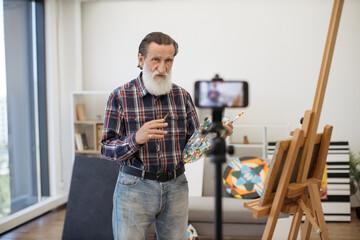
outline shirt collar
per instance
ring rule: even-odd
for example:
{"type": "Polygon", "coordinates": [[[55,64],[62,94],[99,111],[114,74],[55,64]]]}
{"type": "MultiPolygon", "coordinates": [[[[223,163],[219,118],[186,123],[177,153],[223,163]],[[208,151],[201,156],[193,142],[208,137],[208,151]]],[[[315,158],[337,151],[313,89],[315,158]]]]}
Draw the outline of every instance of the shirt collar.
{"type": "Polygon", "coordinates": [[[142,73],[141,71],[139,75],[136,79],[136,81],[139,87],[140,91],[141,97],[144,97],[148,92],[143,84],[141,79],[142,73]]]}

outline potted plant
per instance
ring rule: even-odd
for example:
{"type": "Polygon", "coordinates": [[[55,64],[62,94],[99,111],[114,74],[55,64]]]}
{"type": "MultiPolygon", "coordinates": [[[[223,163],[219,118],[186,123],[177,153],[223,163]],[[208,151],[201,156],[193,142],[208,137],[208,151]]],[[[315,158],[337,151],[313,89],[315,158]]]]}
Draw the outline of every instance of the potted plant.
{"type": "MultiPolygon", "coordinates": [[[[359,202],[359,198],[356,194],[360,186],[360,153],[357,155],[355,155],[351,150],[350,153],[350,163],[349,161],[350,167],[350,191],[351,195],[355,195],[355,196],[359,202]]],[[[360,218],[360,207],[357,207],[356,210],[356,214],[359,220],[360,218]]]]}

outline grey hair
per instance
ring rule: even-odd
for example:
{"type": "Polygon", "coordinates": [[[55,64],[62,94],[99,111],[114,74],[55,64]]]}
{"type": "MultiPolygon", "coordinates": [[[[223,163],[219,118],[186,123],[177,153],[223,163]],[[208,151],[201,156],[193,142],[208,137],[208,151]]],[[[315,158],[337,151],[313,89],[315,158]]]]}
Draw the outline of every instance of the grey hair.
{"type": "MultiPolygon", "coordinates": [[[[178,46],[177,42],[168,35],[161,32],[153,32],[148,34],[147,34],[141,42],[139,46],[139,48],[138,53],[139,53],[145,58],[146,58],[148,47],[148,45],[152,42],[154,42],[160,45],[173,45],[175,50],[174,55],[175,57],[178,52],[178,46]]],[[[138,67],[140,67],[139,64],[138,67]]]]}

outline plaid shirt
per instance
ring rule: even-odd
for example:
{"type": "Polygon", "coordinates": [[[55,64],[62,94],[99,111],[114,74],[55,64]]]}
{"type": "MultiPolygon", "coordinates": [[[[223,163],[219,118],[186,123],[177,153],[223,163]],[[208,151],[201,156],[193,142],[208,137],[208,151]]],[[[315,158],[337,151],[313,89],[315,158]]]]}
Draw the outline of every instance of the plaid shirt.
{"type": "Polygon", "coordinates": [[[113,160],[119,161],[121,165],[130,165],[153,172],[174,170],[182,163],[182,152],[188,140],[199,125],[199,122],[193,102],[189,93],[182,88],[174,84],[169,94],[159,96],[155,96],[148,93],[141,81],[141,73],[137,78],[122,86],[116,89],[110,94],[105,111],[104,125],[103,134],[101,142],[101,152],[104,157],[113,160]],[[170,113],[166,119],[168,126],[163,129],[169,132],[161,139],[153,139],[142,145],[137,144],[135,140],[135,134],[144,123],[156,119],[164,118],[167,113],[170,113]]]}

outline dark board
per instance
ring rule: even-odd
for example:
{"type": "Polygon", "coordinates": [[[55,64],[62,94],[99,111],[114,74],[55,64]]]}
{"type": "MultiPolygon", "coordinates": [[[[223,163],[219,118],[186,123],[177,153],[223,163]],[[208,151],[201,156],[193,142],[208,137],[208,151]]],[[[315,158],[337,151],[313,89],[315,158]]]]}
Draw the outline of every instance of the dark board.
{"type": "Polygon", "coordinates": [[[115,162],[101,158],[82,156],[78,155],[75,158],[69,195],[66,211],[65,221],[62,239],[65,240],[86,240],[113,239],[112,228],[112,197],[118,174],[119,169],[119,165],[115,162]]]}

